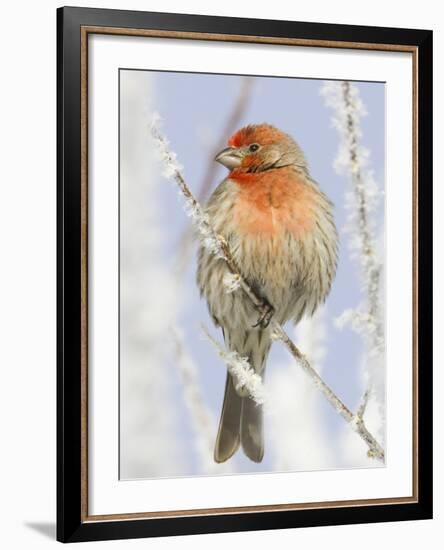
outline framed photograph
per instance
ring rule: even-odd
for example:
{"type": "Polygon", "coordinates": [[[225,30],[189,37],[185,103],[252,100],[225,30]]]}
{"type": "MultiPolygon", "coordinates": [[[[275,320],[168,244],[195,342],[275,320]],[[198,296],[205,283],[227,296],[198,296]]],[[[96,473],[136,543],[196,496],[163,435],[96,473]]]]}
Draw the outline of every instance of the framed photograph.
{"type": "Polygon", "coordinates": [[[66,542],[432,518],[432,31],[77,8],[58,9],[58,540],[66,542]]]}

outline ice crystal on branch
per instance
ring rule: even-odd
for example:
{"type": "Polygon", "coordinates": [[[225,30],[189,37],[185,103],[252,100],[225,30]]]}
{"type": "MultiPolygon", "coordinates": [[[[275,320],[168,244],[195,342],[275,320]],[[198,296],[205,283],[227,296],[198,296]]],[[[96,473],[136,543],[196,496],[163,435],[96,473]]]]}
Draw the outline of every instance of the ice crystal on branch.
{"type": "Polygon", "coordinates": [[[160,127],[162,123],[162,120],[158,112],[154,112],[151,118],[150,127],[151,134],[156,142],[159,159],[163,164],[163,169],[162,174],[165,178],[170,179],[174,178],[176,173],[181,172],[183,169],[182,165],[177,161],[177,156],[169,147],[169,142],[161,132],[160,127]]]}
{"type": "Polygon", "coordinates": [[[202,327],[203,332],[209,341],[211,342],[226,365],[228,370],[233,377],[236,390],[241,393],[246,393],[254,400],[256,404],[263,404],[266,400],[264,387],[261,376],[257,374],[251,366],[247,358],[239,355],[236,351],[228,351],[211,336],[206,328],[202,327]]]}
{"type": "Polygon", "coordinates": [[[241,279],[238,274],[233,274],[229,272],[228,272],[224,275],[223,280],[223,284],[227,293],[231,293],[236,291],[237,289],[241,288],[241,279]]]}
{"type": "Polygon", "coordinates": [[[192,221],[200,236],[201,241],[208,251],[217,256],[222,257],[222,247],[220,238],[214,231],[212,227],[208,216],[190,192],[182,176],[182,167],[177,160],[177,155],[170,149],[168,140],[160,130],[161,118],[158,113],[154,113],[151,119],[150,130],[161,160],[164,166],[163,174],[167,179],[174,180],[179,187],[182,196],[185,200],[184,207],[185,211],[192,221]]]}
{"type": "Polygon", "coordinates": [[[367,313],[361,309],[352,309],[350,308],[343,311],[343,313],[334,320],[335,325],[338,329],[342,329],[348,325],[357,333],[361,335],[365,339],[371,355],[378,355],[383,347],[384,345],[384,340],[378,334],[378,327],[376,322],[374,316],[367,313]]]}

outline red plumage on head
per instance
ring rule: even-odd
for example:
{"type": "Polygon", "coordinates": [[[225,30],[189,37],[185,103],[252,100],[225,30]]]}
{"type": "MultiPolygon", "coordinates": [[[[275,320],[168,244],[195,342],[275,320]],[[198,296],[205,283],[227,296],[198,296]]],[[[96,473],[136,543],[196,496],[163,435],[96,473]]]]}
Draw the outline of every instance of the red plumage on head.
{"type": "Polygon", "coordinates": [[[232,147],[240,147],[252,144],[253,143],[257,143],[261,145],[267,145],[285,140],[291,139],[288,135],[269,124],[264,123],[262,124],[245,126],[232,135],[228,141],[228,145],[232,147]]]}

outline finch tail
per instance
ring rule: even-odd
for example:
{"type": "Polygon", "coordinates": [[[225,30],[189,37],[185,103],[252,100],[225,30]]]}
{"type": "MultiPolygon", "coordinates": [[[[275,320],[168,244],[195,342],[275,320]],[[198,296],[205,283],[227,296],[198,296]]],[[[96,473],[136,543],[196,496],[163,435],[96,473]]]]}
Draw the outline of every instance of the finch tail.
{"type": "MultiPolygon", "coordinates": [[[[261,462],[264,454],[264,430],[263,407],[248,396],[236,391],[232,375],[227,373],[224,399],[214,453],[214,461],[223,462],[229,459],[237,450],[241,444],[246,456],[255,462],[261,462]]],[[[265,371],[265,366],[271,344],[271,339],[265,330],[255,330],[245,331],[237,330],[230,333],[224,332],[224,337],[229,348],[236,351],[242,356],[248,357],[250,364],[257,373],[264,377],[265,371]]]]}
{"type": "MultiPolygon", "coordinates": [[[[263,406],[257,403],[247,395],[242,400],[240,436],[242,448],[246,456],[251,460],[258,463],[262,461],[264,454],[264,425],[263,406]]],[[[268,355],[271,345],[271,340],[268,334],[263,331],[250,332],[249,337],[245,339],[244,354],[249,357],[250,363],[256,372],[260,374],[263,381],[265,374],[265,368],[268,355]]]]}
{"type": "Polygon", "coordinates": [[[262,405],[256,404],[250,397],[244,397],[242,400],[241,423],[240,434],[242,447],[245,454],[253,461],[258,463],[262,461],[264,453],[264,434],[263,411],[262,405]]]}
{"type": "Polygon", "coordinates": [[[214,458],[215,462],[220,463],[225,462],[235,453],[239,446],[240,442],[240,431],[242,404],[243,398],[239,396],[235,389],[232,376],[227,372],[224,398],[217,437],[214,452],[214,458]]]}

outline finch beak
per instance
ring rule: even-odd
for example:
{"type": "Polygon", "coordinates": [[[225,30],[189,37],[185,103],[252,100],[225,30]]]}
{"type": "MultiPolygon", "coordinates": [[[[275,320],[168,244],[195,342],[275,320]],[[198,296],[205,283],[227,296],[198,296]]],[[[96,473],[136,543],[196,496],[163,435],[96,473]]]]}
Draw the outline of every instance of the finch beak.
{"type": "Polygon", "coordinates": [[[242,161],[242,156],[239,150],[233,147],[227,147],[221,151],[217,154],[214,160],[218,162],[230,170],[240,166],[242,161]]]}

